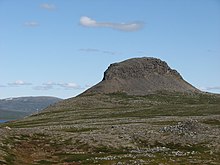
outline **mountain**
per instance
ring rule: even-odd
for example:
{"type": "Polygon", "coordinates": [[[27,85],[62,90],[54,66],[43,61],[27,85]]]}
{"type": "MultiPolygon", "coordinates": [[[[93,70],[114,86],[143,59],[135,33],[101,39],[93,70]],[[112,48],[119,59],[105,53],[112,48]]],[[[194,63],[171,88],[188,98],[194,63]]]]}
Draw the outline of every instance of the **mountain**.
{"type": "Polygon", "coordinates": [[[145,95],[154,93],[159,91],[182,92],[194,93],[195,92],[201,92],[184,80],[180,74],[175,70],[171,69],[167,64],[167,63],[159,59],[155,58],[150,58],[144,57],[142,58],[135,58],[126,60],[122,62],[118,63],[111,64],[105,72],[103,80],[99,83],[93,87],[87,90],[84,94],[111,93],[119,92],[121,93],[125,93],[129,95],[145,95]]]}
{"type": "Polygon", "coordinates": [[[40,97],[20,97],[14,98],[0,99],[0,119],[16,119],[24,117],[37,112],[40,111],[48,106],[53,104],[62,100],[62,99],[54,97],[38,96],[40,97]]]}
{"type": "Polygon", "coordinates": [[[127,60],[123,62],[111,65],[105,73],[102,81],[76,97],[64,100],[50,106],[40,112],[17,121],[9,122],[0,125],[0,164],[67,164],[72,165],[87,164],[114,165],[175,164],[219,164],[220,160],[220,95],[202,92],[197,89],[185,81],[178,72],[172,69],[164,62],[158,59],[152,58],[136,58],[127,60]]]}

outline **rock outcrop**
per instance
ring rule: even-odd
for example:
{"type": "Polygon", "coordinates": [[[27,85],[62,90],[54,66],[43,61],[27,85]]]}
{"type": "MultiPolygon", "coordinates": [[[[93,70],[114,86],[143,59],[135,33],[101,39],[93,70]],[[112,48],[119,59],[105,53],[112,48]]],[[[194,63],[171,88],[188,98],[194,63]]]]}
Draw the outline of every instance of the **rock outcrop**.
{"type": "Polygon", "coordinates": [[[84,92],[83,94],[97,94],[99,93],[104,94],[120,92],[125,93],[129,95],[145,95],[153,93],[160,91],[179,92],[199,92],[199,90],[194,87],[184,80],[180,74],[175,70],[171,69],[167,64],[167,63],[159,59],[155,58],[150,58],[144,57],[142,58],[135,58],[126,60],[122,62],[118,63],[111,64],[108,68],[104,73],[104,76],[102,81],[96,85],[84,92]]]}

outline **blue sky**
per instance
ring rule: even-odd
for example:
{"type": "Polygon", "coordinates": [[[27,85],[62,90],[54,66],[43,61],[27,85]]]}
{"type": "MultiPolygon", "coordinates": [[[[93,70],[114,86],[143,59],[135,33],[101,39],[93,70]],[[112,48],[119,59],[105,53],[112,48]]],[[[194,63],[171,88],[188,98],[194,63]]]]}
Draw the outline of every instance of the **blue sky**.
{"type": "Polygon", "coordinates": [[[75,96],[101,80],[104,72],[111,63],[118,62],[129,58],[138,57],[155,57],[164,60],[173,68],[179,71],[184,78],[193,85],[200,89],[220,94],[220,0],[71,0],[0,0],[0,98],[23,96],[33,96],[46,95],[67,98],[75,96]]]}

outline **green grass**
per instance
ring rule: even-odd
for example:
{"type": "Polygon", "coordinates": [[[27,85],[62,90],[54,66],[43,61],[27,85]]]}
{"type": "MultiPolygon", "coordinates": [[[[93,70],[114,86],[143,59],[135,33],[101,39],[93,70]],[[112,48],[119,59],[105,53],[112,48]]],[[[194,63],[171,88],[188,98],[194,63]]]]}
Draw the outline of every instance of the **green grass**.
{"type": "Polygon", "coordinates": [[[64,162],[75,162],[84,161],[92,157],[90,156],[92,155],[84,154],[63,154],[58,156],[62,159],[63,159],[64,162]]]}
{"type": "Polygon", "coordinates": [[[116,93],[108,94],[111,98],[115,98],[118,100],[122,99],[125,100],[143,100],[154,101],[162,103],[166,103],[183,104],[201,104],[199,103],[206,104],[220,104],[219,102],[220,100],[220,96],[218,95],[211,95],[198,93],[198,94],[181,93],[175,92],[176,93],[168,92],[159,92],[155,94],[151,94],[144,96],[131,96],[124,93],[116,93]]]}
{"type": "Polygon", "coordinates": [[[172,150],[177,150],[186,152],[190,152],[194,151],[198,152],[203,153],[209,150],[205,143],[196,144],[190,145],[182,145],[178,143],[177,144],[175,143],[171,143],[163,144],[159,142],[155,142],[155,144],[153,145],[157,146],[164,147],[168,148],[172,150]]]}
{"type": "Polygon", "coordinates": [[[113,100],[121,100],[128,103],[122,105],[122,107],[113,107],[113,109],[117,109],[119,111],[112,111],[112,114],[110,114],[110,117],[139,117],[143,118],[155,116],[200,116],[216,114],[220,115],[220,97],[218,96],[202,94],[197,94],[189,95],[191,94],[173,93],[163,93],[153,94],[145,96],[130,96],[123,93],[116,93],[107,95],[113,100]],[[131,103],[129,105],[129,99],[131,103]]]}
{"type": "Polygon", "coordinates": [[[56,162],[48,160],[40,160],[36,162],[37,164],[42,165],[47,165],[56,164],[56,162]]]}
{"type": "Polygon", "coordinates": [[[87,132],[95,130],[97,130],[97,128],[77,128],[71,127],[73,128],[67,128],[61,129],[61,131],[68,132],[76,133],[76,132],[80,133],[78,132],[87,132]]]}
{"type": "Polygon", "coordinates": [[[209,119],[201,121],[206,124],[217,126],[220,126],[220,120],[216,119],[209,119]]]}
{"type": "MultiPolygon", "coordinates": [[[[51,109],[25,119],[18,121],[1,124],[0,127],[8,126],[19,130],[19,128],[26,128],[30,129],[34,127],[38,127],[39,131],[31,134],[11,135],[4,139],[4,146],[0,148],[3,151],[8,154],[4,158],[8,164],[13,164],[18,158],[13,154],[13,150],[6,146],[13,146],[25,143],[37,148],[42,148],[41,152],[47,149],[50,157],[40,158],[35,164],[56,164],[56,161],[52,161],[52,156],[57,157],[58,163],[62,162],[77,162],[83,164],[94,164],[94,158],[97,157],[99,158],[111,155],[116,156],[129,154],[129,149],[118,148],[113,148],[106,145],[94,145],[88,144],[86,140],[77,139],[78,133],[88,134],[92,134],[96,135],[96,132],[108,131],[111,125],[130,124],[137,124],[143,122],[154,125],[152,127],[159,127],[163,125],[173,125],[182,119],[162,121],[149,122],[141,119],[145,119],[164,116],[176,116],[178,117],[220,115],[220,97],[216,95],[171,93],[161,92],[160,93],[143,96],[130,96],[123,93],[116,93],[104,95],[99,95],[81,96],[77,98],[80,101],[75,101],[68,100],[59,107],[51,107],[51,109]],[[84,152],[84,154],[71,153],[71,150],[84,152]],[[41,129],[46,133],[40,133],[41,129]],[[83,103],[80,100],[82,96],[83,103]],[[50,135],[54,133],[54,137],[50,135]]],[[[171,151],[178,151],[188,152],[195,151],[198,153],[192,156],[192,159],[203,160],[208,160],[212,159],[218,161],[217,152],[210,156],[209,150],[204,143],[190,145],[170,143],[164,144],[157,142],[153,145],[144,138],[138,138],[131,141],[132,144],[136,142],[135,146],[142,148],[149,147],[166,147],[171,149],[171,151]]],[[[191,158],[187,157],[176,157],[159,153],[155,153],[154,157],[150,158],[145,156],[136,154],[137,159],[149,160],[149,164],[157,164],[161,163],[168,164],[186,164],[191,158]],[[171,162],[172,158],[176,162],[171,162]]],[[[113,160],[97,160],[96,164],[110,164],[119,161],[128,163],[136,159],[130,157],[113,160]]],[[[210,118],[200,121],[211,126],[220,126],[220,120],[210,118]]],[[[99,144],[97,141],[93,143],[99,144]]]]}
{"type": "Polygon", "coordinates": [[[16,159],[16,156],[14,154],[8,153],[7,156],[4,157],[5,160],[7,165],[13,165],[16,159]]]}
{"type": "Polygon", "coordinates": [[[5,146],[1,146],[0,149],[6,153],[6,156],[5,154],[4,159],[7,165],[13,165],[16,160],[16,155],[14,155],[8,147],[8,145],[13,146],[14,144],[14,137],[9,137],[7,138],[2,141],[4,145],[5,146]]]}
{"type": "MultiPolygon", "coordinates": [[[[197,116],[216,115],[220,115],[220,96],[216,95],[200,94],[192,94],[172,93],[160,92],[160,93],[143,96],[130,96],[123,93],[116,93],[104,95],[81,96],[84,102],[76,101],[71,104],[71,102],[64,103],[60,108],[56,108],[49,111],[46,111],[23,120],[1,124],[0,127],[8,126],[18,128],[33,128],[31,127],[62,125],[65,123],[70,124],[74,121],[81,119],[81,120],[94,119],[117,118],[131,117],[146,118],[161,116],[197,116]],[[89,103],[84,104],[87,100],[89,103]]],[[[65,130],[68,132],[74,132],[78,130],[65,130]]],[[[80,96],[76,98],[80,101],[80,96]]]]}
{"type": "Polygon", "coordinates": [[[151,122],[151,124],[156,125],[173,125],[177,123],[179,121],[154,121],[156,122],[151,122]]]}
{"type": "Polygon", "coordinates": [[[119,148],[118,149],[107,146],[101,145],[99,146],[97,146],[94,150],[95,153],[99,153],[110,154],[124,154],[128,153],[127,149],[119,148]]]}

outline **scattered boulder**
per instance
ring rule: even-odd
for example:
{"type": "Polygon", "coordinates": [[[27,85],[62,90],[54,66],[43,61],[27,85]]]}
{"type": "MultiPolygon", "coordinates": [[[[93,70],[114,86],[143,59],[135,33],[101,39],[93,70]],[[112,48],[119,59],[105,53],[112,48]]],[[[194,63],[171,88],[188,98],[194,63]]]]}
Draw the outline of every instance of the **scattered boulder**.
{"type": "Polygon", "coordinates": [[[8,126],[5,126],[6,131],[7,130],[11,130],[12,129],[8,126]]]}
{"type": "Polygon", "coordinates": [[[178,122],[177,125],[166,126],[161,128],[160,132],[170,132],[176,134],[184,135],[188,135],[192,136],[196,135],[199,130],[200,132],[200,127],[201,127],[197,120],[195,120],[189,119],[191,120],[181,121],[183,122],[178,122]]]}

